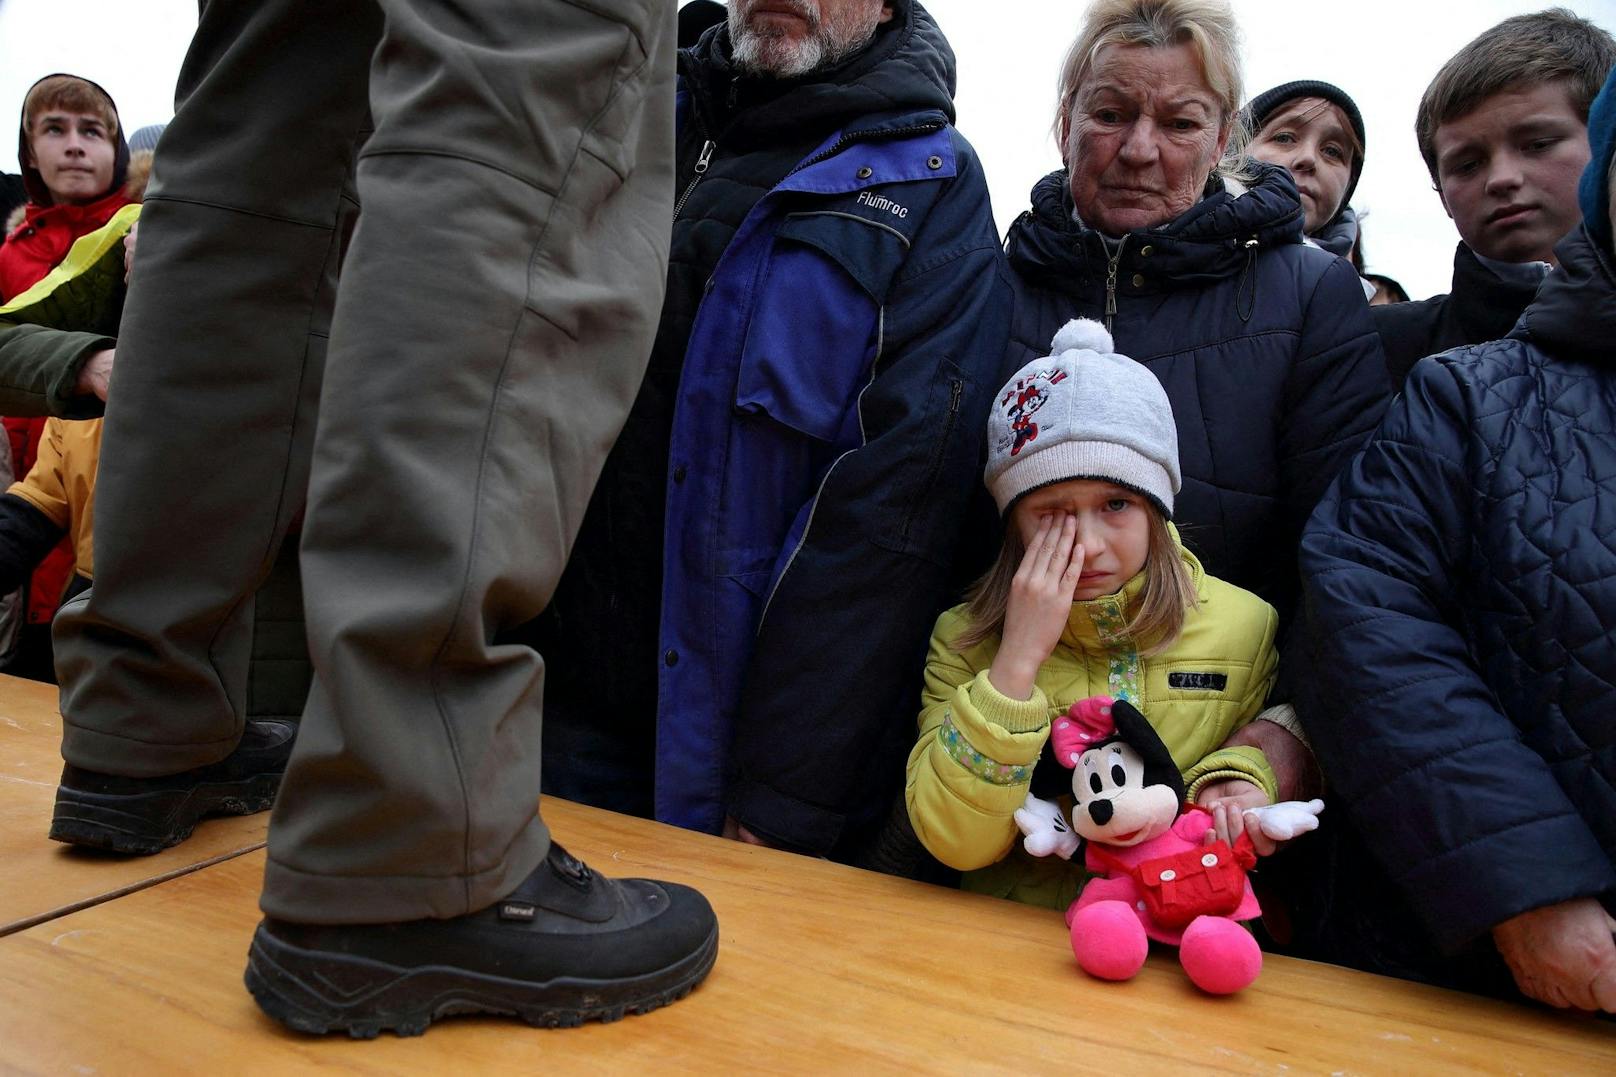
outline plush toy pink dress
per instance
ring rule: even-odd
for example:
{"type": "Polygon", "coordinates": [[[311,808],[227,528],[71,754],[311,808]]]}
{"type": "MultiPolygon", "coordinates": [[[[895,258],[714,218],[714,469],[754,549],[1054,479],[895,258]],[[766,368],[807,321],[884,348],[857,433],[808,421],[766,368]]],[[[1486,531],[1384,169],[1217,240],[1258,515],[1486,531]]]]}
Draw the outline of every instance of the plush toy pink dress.
{"type": "Polygon", "coordinates": [[[1232,850],[1227,843],[1202,844],[1213,818],[1200,808],[1188,807],[1161,836],[1131,847],[1087,844],[1086,867],[1100,876],[1091,880],[1066,913],[1074,952],[1083,969],[1103,979],[1128,979],[1140,970],[1148,950],[1147,937],[1180,947],[1180,962],[1196,986],[1215,994],[1233,993],[1252,983],[1261,969],[1261,955],[1254,938],[1236,922],[1256,918],[1262,913],[1246,874],[1257,857],[1244,833],[1232,850]]]}

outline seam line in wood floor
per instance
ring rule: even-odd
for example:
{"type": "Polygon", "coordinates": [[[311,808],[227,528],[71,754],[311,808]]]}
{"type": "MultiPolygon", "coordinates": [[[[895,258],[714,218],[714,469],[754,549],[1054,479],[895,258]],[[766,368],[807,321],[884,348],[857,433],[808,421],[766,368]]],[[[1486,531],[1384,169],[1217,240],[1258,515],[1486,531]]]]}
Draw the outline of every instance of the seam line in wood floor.
{"type": "Polygon", "coordinates": [[[267,842],[259,842],[252,845],[228,852],[194,864],[187,865],[157,876],[142,880],[103,894],[99,894],[49,911],[0,925],[0,938],[73,913],[128,895],[265,848],[267,842]]]}

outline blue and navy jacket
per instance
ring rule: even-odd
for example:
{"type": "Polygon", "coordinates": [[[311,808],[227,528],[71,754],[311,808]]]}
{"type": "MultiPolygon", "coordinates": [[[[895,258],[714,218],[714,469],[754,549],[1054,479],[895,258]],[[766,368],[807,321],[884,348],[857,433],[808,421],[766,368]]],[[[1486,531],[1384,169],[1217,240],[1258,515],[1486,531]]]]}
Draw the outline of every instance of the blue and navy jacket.
{"type": "MultiPolygon", "coordinates": [[[[932,621],[951,601],[951,566],[967,506],[980,481],[983,429],[1008,328],[1010,295],[980,162],[950,122],[952,73],[946,42],[919,5],[898,4],[874,73],[889,80],[930,79],[916,107],[865,110],[824,137],[750,207],[704,285],[684,354],[670,432],[663,545],[655,770],[655,814],[665,821],[716,832],[727,812],[758,833],[796,848],[827,854],[889,806],[901,785],[910,711],[932,621]]],[[[723,134],[701,131],[704,164],[726,153],[723,134]]],[[[684,138],[699,119],[686,87],[679,104],[684,138]]],[[[701,177],[680,177],[686,196],[701,177]]]]}

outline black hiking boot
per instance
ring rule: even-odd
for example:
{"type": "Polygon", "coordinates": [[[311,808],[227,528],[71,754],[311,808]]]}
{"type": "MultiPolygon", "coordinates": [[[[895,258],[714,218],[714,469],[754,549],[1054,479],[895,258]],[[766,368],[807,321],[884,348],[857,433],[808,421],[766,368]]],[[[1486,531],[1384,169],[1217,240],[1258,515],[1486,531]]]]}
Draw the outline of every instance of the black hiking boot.
{"type": "Polygon", "coordinates": [[[126,854],[151,855],[187,839],[203,816],[222,814],[248,815],[271,808],[298,729],[294,723],[274,720],[248,720],[239,746],[220,762],[171,776],[134,778],[99,773],[66,764],[58,789],[49,837],[53,840],[126,854]]]}
{"type": "Polygon", "coordinates": [[[553,842],[545,859],[510,895],[486,909],[459,917],[385,924],[316,926],[265,918],[252,939],[245,976],[246,987],[266,1013],[296,1030],[311,1033],[346,1032],[353,1038],[373,1038],[383,1031],[419,1036],[435,1019],[456,1014],[510,1015],[537,1027],[573,1027],[587,1020],[615,1021],[627,1014],[642,1014],[684,997],[707,975],[717,955],[717,920],[705,897],[690,887],[641,879],[604,879],[553,842]]]}

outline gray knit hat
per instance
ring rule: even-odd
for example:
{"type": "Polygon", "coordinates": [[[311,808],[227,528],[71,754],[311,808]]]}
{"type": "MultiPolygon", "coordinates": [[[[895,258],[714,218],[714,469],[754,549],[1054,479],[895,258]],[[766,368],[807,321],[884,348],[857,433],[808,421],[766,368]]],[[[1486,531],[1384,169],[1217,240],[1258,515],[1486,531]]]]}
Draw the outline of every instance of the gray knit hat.
{"type": "Polygon", "coordinates": [[[1111,336],[1099,322],[1081,319],[1068,322],[1054,337],[1052,355],[1029,363],[1014,375],[996,399],[989,420],[989,459],[984,478],[1002,514],[1022,495],[1041,487],[1072,479],[1103,479],[1141,492],[1171,520],[1174,496],[1181,486],[1176,428],[1169,400],[1160,382],[1147,368],[1115,352],[1111,336]]]}

